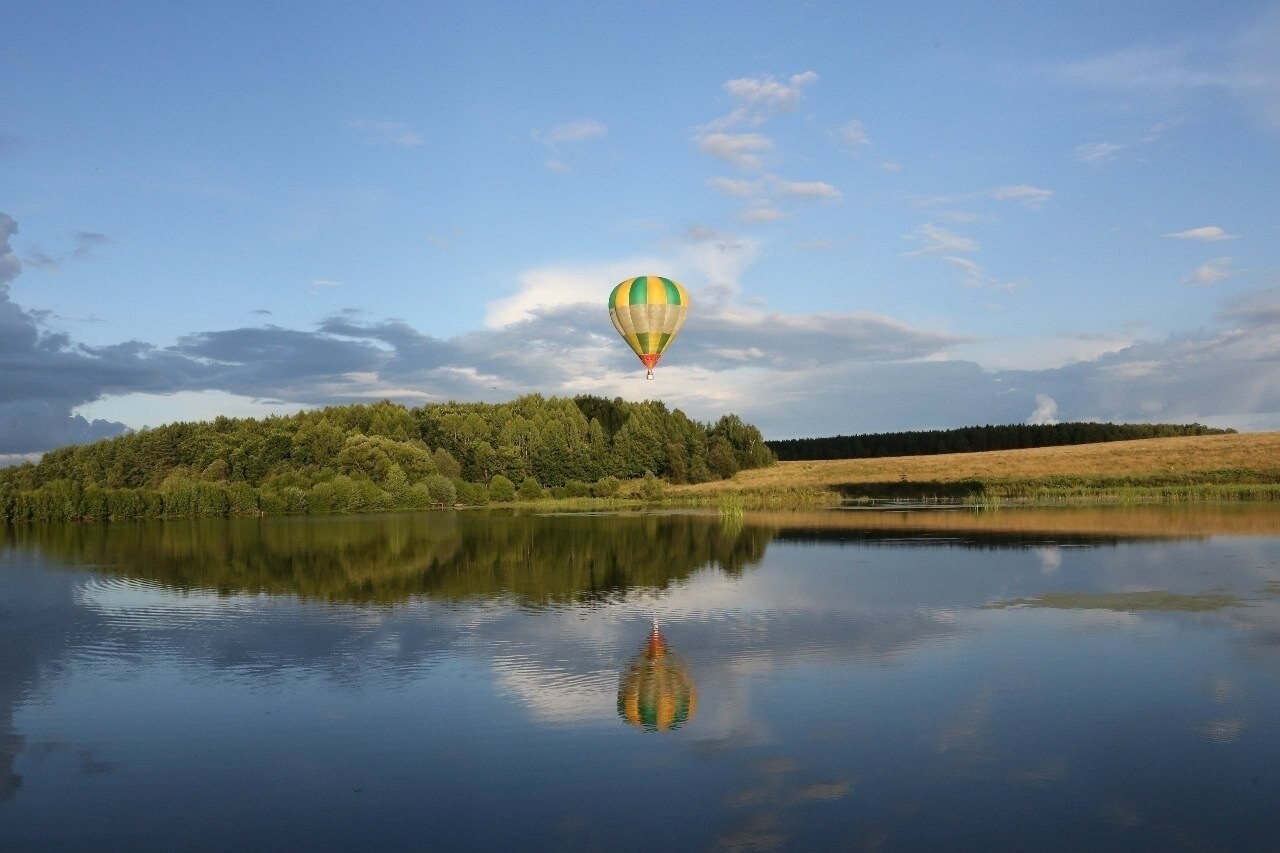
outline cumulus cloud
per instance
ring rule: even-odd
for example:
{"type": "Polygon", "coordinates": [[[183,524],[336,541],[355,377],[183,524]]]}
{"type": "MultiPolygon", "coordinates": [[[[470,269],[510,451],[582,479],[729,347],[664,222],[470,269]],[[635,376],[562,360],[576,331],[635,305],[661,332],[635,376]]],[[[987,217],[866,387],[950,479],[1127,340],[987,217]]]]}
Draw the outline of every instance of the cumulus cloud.
{"type": "Polygon", "coordinates": [[[841,192],[830,184],[819,181],[802,182],[778,179],[772,183],[779,195],[792,197],[831,201],[841,199],[841,192]]]}
{"type": "Polygon", "coordinates": [[[757,133],[732,134],[726,133],[713,133],[698,138],[698,146],[701,151],[731,164],[738,168],[746,170],[760,170],[763,165],[762,155],[772,150],[773,144],[769,138],[757,133]]]}
{"type": "Polygon", "coordinates": [[[785,82],[780,82],[771,76],[739,78],[727,81],[723,87],[734,100],[742,104],[753,113],[754,117],[765,117],[781,112],[790,111],[798,105],[804,88],[817,80],[819,76],[811,70],[790,76],[785,82]]]}
{"type": "MultiPolygon", "coordinates": [[[[751,180],[717,177],[708,180],[706,184],[718,193],[742,200],[742,205],[737,215],[743,222],[764,223],[790,215],[787,202],[836,201],[842,198],[840,190],[830,183],[819,180],[802,181],[785,178],[766,170],[767,161],[774,153],[775,145],[770,137],[754,129],[778,114],[792,110],[799,102],[803,89],[818,78],[812,71],[791,76],[784,84],[771,76],[733,79],[725,83],[725,89],[739,106],[731,113],[716,119],[697,129],[693,135],[693,140],[701,152],[725,162],[742,171],[754,173],[751,180]]],[[[869,145],[858,121],[851,121],[843,128],[842,135],[846,145],[869,145]]]]}
{"type": "Polygon", "coordinates": [[[636,259],[597,265],[554,265],[530,269],[522,272],[517,277],[515,293],[492,302],[488,305],[486,313],[486,326],[492,329],[507,326],[532,318],[537,311],[567,305],[601,302],[601,287],[609,287],[634,276],[652,274],[665,267],[657,259],[636,259]]]}
{"type": "MultiPolygon", "coordinates": [[[[799,314],[764,309],[742,298],[742,275],[759,252],[756,242],[705,227],[691,228],[656,256],[590,265],[556,265],[528,270],[516,278],[512,293],[489,306],[486,328],[449,338],[430,336],[399,320],[367,319],[357,312],[343,312],[302,330],[275,325],[192,331],[167,348],[136,341],[92,348],[42,327],[42,315],[11,302],[8,288],[23,266],[11,245],[18,225],[0,215],[0,454],[22,454],[118,434],[126,424],[73,414],[101,399],[211,391],[308,407],[387,397],[412,405],[439,399],[505,399],[520,393],[638,395],[661,393],[664,400],[705,421],[734,410],[773,437],[949,427],[975,423],[1016,423],[1029,419],[1170,420],[1280,427],[1280,288],[1234,296],[1200,333],[1123,344],[1045,369],[994,369],[953,355],[976,342],[962,334],[910,325],[892,317],[858,311],[799,314]],[[635,274],[672,273],[690,287],[695,308],[682,335],[664,360],[660,386],[647,385],[633,355],[619,343],[602,306],[602,289],[635,274]]],[[[997,287],[981,266],[963,256],[977,244],[943,229],[929,228],[916,235],[927,251],[987,287],[997,287]]]]}
{"type": "Polygon", "coordinates": [[[695,134],[697,138],[735,130],[742,127],[758,127],[780,114],[792,111],[800,102],[804,89],[818,79],[817,74],[811,71],[795,74],[782,83],[770,75],[732,79],[722,85],[736,106],[727,114],[716,118],[699,128],[695,134]]]}
{"type": "Polygon", "coordinates": [[[1052,425],[1058,423],[1058,405],[1052,397],[1044,394],[1035,394],[1036,408],[1026,420],[1028,425],[1052,425]]]}
{"type": "Polygon", "coordinates": [[[165,389],[178,385],[185,379],[181,365],[166,364],[164,358],[153,358],[149,347],[136,343],[94,348],[74,345],[65,335],[44,331],[39,313],[26,310],[9,300],[10,283],[20,275],[23,265],[10,243],[18,231],[17,221],[0,212],[0,455],[24,454],[113,435],[125,429],[123,424],[88,419],[71,413],[76,406],[97,398],[105,389],[120,390],[149,386],[165,389]]]}
{"type": "Polygon", "coordinates": [[[1219,241],[1236,239],[1237,235],[1228,234],[1225,230],[1218,226],[1205,226],[1163,235],[1166,237],[1184,240],[1205,241],[1219,241]]]}

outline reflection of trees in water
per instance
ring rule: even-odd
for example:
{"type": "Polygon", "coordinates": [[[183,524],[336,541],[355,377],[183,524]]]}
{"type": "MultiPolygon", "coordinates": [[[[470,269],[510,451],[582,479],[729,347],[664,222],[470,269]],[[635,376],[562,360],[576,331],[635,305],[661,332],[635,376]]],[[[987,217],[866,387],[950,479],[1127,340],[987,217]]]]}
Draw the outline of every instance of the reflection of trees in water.
{"type": "Polygon", "coordinates": [[[692,720],[696,712],[697,696],[694,682],[687,666],[680,657],[670,650],[655,621],[649,637],[641,651],[631,659],[620,679],[617,706],[619,715],[631,725],[650,731],[666,731],[676,729],[692,720]]]}
{"type": "Polygon", "coordinates": [[[237,592],[269,592],[332,600],[396,603],[416,594],[448,600],[508,594],[529,605],[613,596],[635,588],[663,588],[709,565],[734,574],[762,559],[771,534],[760,529],[722,530],[714,518],[692,515],[537,516],[495,512],[464,512],[405,515],[203,520],[71,525],[38,525],[11,529],[11,542],[75,565],[92,564],[104,573],[154,581],[169,587],[237,592]]]}

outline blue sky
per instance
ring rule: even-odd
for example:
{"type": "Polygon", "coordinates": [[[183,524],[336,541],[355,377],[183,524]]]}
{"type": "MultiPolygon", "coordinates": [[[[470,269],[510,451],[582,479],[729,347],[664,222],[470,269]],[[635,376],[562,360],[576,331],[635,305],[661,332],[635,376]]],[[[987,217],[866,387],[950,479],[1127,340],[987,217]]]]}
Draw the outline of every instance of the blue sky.
{"type": "Polygon", "coordinates": [[[658,398],[704,421],[735,411],[772,438],[1058,420],[1198,422],[1250,430],[1280,427],[1280,2],[1120,3],[623,3],[65,3],[9,3],[0,64],[0,459],[170,421],[267,414],[353,401],[505,400],[529,392],[658,398]],[[609,323],[604,299],[616,282],[636,274],[666,274],[686,284],[695,306],[651,383],[609,323]]]}

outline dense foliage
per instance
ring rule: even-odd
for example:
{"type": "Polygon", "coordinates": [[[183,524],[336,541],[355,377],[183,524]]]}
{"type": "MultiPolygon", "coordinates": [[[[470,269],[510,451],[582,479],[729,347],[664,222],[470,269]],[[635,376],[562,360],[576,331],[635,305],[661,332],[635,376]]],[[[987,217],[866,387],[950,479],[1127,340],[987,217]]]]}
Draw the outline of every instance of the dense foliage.
{"type": "Polygon", "coordinates": [[[780,460],[787,461],[928,455],[1031,448],[1165,437],[1209,435],[1236,432],[1194,424],[1186,425],[1071,422],[1051,425],[1034,425],[974,426],[956,429],[777,440],[766,442],[780,460]]]}
{"type": "Polygon", "coordinates": [[[47,453],[38,463],[0,470],[0,519],[20,521],[376,511],[542,498],[547,492],[558,497],[613,497],[626,479],[659,478],[671,483],[703,482],[776,461],[757,430],[732,414],[706,425],[653,401],[637,403],[593,397],[553,398],[531,395],[504,404],[446,403],[411,409],[390,402],[334,407],[259,420],[220,417],[211,422],[177,423],[86,445],[70,446],[47,453]]]}

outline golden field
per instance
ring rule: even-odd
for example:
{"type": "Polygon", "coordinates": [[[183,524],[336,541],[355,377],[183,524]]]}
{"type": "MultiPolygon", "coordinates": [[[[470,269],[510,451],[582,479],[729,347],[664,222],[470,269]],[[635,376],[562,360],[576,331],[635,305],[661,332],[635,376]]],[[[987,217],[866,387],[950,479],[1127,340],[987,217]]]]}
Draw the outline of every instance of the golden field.
{"type": "Polygon", "coordinates": [[[861,484],[938,484],[980,482],[999,489],[1016,486],[1081,489],[1152,488],[1198,488],[1205,484],[1280,484],[1280,432],[1164,438],[1030,449],[942,455],[793,462],[784,462],[770,468],[742,471],[729,480],[668,488],[670,497],[712,498],[725,493],[773,493],[793,491],[837,491],[861,484]]]}

